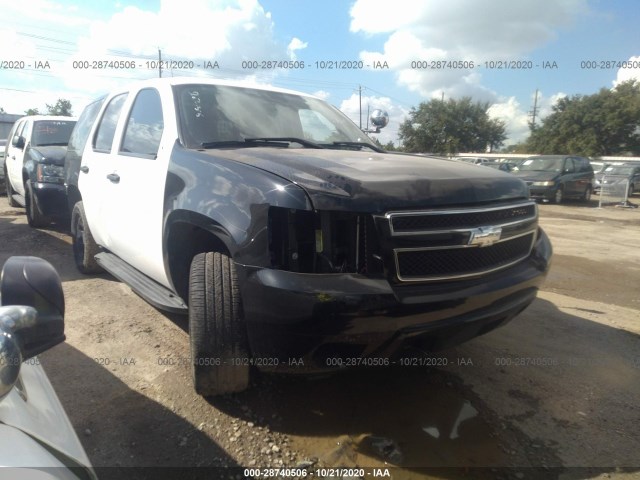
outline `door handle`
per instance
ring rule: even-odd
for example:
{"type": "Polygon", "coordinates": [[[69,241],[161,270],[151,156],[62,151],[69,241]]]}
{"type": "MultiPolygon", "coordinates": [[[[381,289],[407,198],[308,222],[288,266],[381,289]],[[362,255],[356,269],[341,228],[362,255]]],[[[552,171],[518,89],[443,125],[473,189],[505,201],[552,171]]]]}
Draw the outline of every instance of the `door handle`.
{"type": "Polygon", "coordinates": [[[81,166],[80,169],[81,172],[84,173],[88,173],[89,171],[89,167],[87,166],[81,166]]]}
{"type": "Polygon", "coordinates": [[[16,155],[12,155],[11,158],[13,160],[15,160],[16,157],[14,156],[16,155]]]}
{"type": "Polygon", "coordinates": [[[107,179],[108,179],[113,183],[119,183],[120,180],[120,176],[119,175],[115,173],[112,173],[107,175],[107,179]]]}

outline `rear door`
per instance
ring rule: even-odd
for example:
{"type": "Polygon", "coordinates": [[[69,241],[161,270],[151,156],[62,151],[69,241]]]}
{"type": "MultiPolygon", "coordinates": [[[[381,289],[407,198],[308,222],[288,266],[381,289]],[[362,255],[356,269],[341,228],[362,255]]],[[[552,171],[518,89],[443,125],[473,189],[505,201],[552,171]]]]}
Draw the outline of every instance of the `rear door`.
{"type": "Polygon", "coordinates": [[[96,242],[110,250],[111,236],[109,225],[111,221],[108,217],[111,202],[115,201],[115,197],[118,193],[114,183],[110,179],[114,169],[113,160],[114,141],[121,119],[121,113],[128,96],[127,91],[108,98],[90,135],[91,141],[86,144],[82,157],[78,182],[89,227],[96,242]]]}
{"type": "Polygon", "coordinates": [[[562,180],[564,187],[564,191],[565,195],[570,196],[576,195],[577,187],[577,177],[578,175],[576,166],[573,157],[566,157],[563,165],[562,180]]]}
{"type": "Polygon", "coordinates": [[[164,137],[165,123],[175,123],[172,97],[162,100],[160,91],[155,88],[143,88],[136,92],[132,92],[122,114],[124,122],[118,133],[110,159],[111,167],[110,173],[116,176],[113,180],[113,196],[105,210],[110,236],[110,250],[128,263],[165,286],[169,286],[164,269],[162,245],[164,196],[169,157],[177,135],[164,137]]]}

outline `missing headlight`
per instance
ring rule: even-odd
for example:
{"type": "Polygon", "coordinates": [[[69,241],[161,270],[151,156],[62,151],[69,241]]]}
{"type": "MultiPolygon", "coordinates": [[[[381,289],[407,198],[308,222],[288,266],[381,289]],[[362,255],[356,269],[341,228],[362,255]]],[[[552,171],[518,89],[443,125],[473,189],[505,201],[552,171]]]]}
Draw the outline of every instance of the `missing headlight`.
{"type": "Polygon", "coordinates": [[[314,212],[271,207],[269,214],[269,244],[272,267],[280,269],[304,273],[354,273],[367,274],[382,273],[383,269],[374,221],[371,215],[345,212],[324,211],[314,212]]]}

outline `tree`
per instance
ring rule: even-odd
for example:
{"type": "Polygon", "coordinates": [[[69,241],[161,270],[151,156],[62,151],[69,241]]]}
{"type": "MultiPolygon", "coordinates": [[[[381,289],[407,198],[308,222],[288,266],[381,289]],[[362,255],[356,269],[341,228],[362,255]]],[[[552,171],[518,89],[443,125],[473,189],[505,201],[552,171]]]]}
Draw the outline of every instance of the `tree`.
{"type": "Polygon", "coordinates": [[[24,111],[25,115],[39,115],[40,113],[38,109],[39,108],[31,108],[29,109],[24,111]]]}
{"type": "Polygon", "coordinates": [[[0,107],[0,114],[2,114],[6,113],[3,107],[0,107]]]}
{"type": "Polygon", "coordinates": [[[72,116],[72,106],[70,101],[65,99],[59,98],[55,105],[46,104],[48,115],[67,116],[72,116]]]}
{"type": "Polygon", "coordinates": [[[640,84],[635,79],[620,84],[613,89],[602,88],[597,94],[585,96],[577,95],[560,99],[552,108],[552,113],[542,121],[542,125],[532,131],[526,143],[528,151],[544,154],[576,154],[586,156],[622,155],[626,154],[640,155],[640,84]]]}
{"type": "Polygon", "coordinates": [[[399,136],[406,152],[425,152],[443,154],[455,154],[461,152],[471,152],[484,151],[489,145],[492,150],[499,147],[506,138],[504,122],[494,119],[490,119],[487,113],[490,104],[479,102],[473,103],[471,97],[465,97],[459,100],[450,99],[446,102],[434,99],[428,102],[423,102],[417,108],[412,108],[408,118],[400,125],[399,136]]]}

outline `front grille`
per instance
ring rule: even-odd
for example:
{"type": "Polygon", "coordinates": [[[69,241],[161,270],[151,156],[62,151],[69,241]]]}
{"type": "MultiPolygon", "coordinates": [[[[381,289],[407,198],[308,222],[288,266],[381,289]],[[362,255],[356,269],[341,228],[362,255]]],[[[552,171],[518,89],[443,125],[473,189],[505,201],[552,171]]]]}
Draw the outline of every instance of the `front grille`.
{"type": "Polygon", "coordinates": [[[392,248],[396,278],[401,282],[438,281],[475,277],[505,268],[525,259],[530,255],[535,240],[537,228],[537,207],[534,201],[529,200],[513,204],[506,204],[476,208],[395,212],[390,212],[385,215],[390,236],[387,244],[392,248]]]}
{"type": "Polygon", "coordinates": [[[399,281],[422,281],[445,280],[477,276],[510,266],[524,259],[530,254],[535,238],[535,230],[526,234],[500,241],[490,246],[480,247],[465,245],[451,247],[396,249],[395,254],[397,274],[399,281]]]}
{"type": "Polygon", "coordinates": [[[389,220],[391,232],[393,236],[408,235],[418,235],[438,230],[446,230],[472,228],[491,225],[496,226],[522,222],[535,219],[537,214],[536,205],[532,201],[516,205],[512,205],[482,209],[473,209],[438,211],[404,212],[394,212],[386,215],[389,220]]]}

